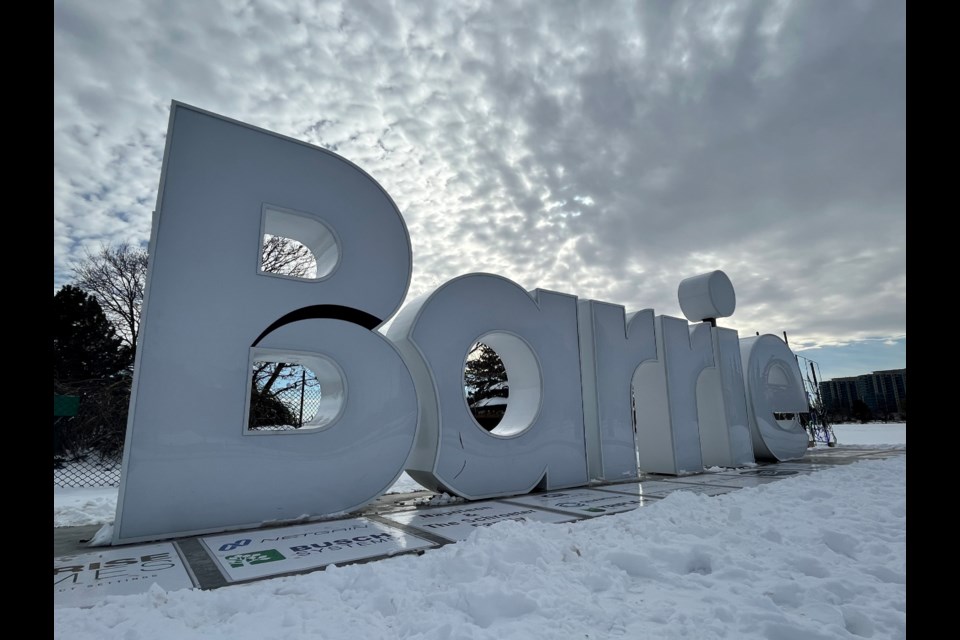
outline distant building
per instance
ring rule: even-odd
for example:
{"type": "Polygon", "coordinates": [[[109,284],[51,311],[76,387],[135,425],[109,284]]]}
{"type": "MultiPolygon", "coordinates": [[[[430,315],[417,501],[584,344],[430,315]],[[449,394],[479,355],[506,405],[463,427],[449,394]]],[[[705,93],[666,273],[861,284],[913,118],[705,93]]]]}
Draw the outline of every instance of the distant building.
{"type": "Polygon", "coordinates": [[[854,401],[860,397],[857,387],[857,377],[845,377],[826,381],[820,382],[820,391],[822,400],[825,408],[830,411],[834,412],[841,411],[852,411],[854,401]]]}
{"type": "Polygon", "coordinates": [[[839,378],[820,382],[820,392],[825,408],[836,414],[850,415],[855,401],[859,399],[865,403],[873,413],[880,416],[897,415],[906,415],[906,369],[901,369],[877,371],[859,376],[839,378]]]}
{"type": "Polygon", "coordinates": [[[906,369],[876,371],[868,376],[861,376],[861,378],[869,378],[869,382],[864,381],[864,385],[869,387],[875,403],[873,405],[865,399],[866,404],[874,411],[883,414],[898,413],[905,413],[906,403],[906,369]]]}

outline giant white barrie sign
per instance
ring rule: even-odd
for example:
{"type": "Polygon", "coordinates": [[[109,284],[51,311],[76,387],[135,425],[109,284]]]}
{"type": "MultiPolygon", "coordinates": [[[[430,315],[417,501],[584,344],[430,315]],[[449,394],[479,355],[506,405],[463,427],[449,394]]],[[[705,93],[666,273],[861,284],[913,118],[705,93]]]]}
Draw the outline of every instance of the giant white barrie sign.
{"type": "Polygon", "coordinates": [[[685,319],[656,315],[649,309],[627,315],[621,306],[538,289],[530,292],[502,276],[475,273],[458,277],[402,307],[411,278],[411,245],[403,217],[385,190],[362,170],[332,152],[185,105],[173,102],[149,252],[150,258],[113,543],[125,543],[259,526],[265,523],[321,518],[356,510],[384,493],[404,470],[426,487],[476,499],[578,487],[594,481],[630,480],[642,471],[677,475],[702,471],[704,465],[737,466],[760,459],[786,460],[803,455],[808,437],[797,421],[775,416],[808,410],[797,361],[783,341],[770,334],[740,340],[735,330],[716,327],[714,320],[734,313],[735,297],[731,281],[719,270],[681,281],[678,293],[685,319]],[[287,431],[252,430],[248,425],[253,362],[298,363],[316,374],[323,395],[316,415],[304,428],[287,431]],[[464,398],[463,372],[468,350],[478,340],[496,349],[509,377],[509,404],[501,424],[490,433],[475,421],[464,398]],[[265,233],[301,241],[317,258],[318,277],[306,280],[262,271],[261,252],[265,233]],[[386,334],[377,329],[397,313],[386,334]]]}

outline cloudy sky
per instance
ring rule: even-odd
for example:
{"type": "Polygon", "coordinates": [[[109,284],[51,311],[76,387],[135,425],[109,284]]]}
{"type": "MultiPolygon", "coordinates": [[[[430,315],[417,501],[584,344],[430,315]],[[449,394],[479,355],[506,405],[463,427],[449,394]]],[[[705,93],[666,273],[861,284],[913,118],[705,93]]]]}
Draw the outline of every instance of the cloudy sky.
{"type": "Polygon", "coordinates": [[[503,275],[530,289],[538,287],[681,317],[675,293],[680,279],[715,269],[725,270],[737,290],[737,313],[720,323],[746,334],[787,332],[792,348],[820,363],[825,378],[906,366],[905,6],[897,1],[764,0],[752,2],[481,1],[293,1],[70,0],[54,2],[54,288],[70,281],[73,261],[104,243],[127,241],[146,246],[156,199],[170,101],[177,100],[335,151],[360,166],[384,186],[404,215],[413,242],[414,272],[408,300],[460,274],[482,270],[503,275]]]}

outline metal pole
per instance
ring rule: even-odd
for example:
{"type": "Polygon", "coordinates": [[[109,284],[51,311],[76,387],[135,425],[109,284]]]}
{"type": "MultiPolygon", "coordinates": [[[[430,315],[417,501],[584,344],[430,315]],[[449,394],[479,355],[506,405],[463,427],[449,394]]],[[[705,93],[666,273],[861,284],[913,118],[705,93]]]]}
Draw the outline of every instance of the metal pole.
{"type": "Polygon", "coordinates": [[[303,409],[304,403],[305,383],[306,369],[302,367],[302,373],[301,392],[300,397],[299,420],[299,427],[297,428],[302,428],[303,424],[303,409]]]}

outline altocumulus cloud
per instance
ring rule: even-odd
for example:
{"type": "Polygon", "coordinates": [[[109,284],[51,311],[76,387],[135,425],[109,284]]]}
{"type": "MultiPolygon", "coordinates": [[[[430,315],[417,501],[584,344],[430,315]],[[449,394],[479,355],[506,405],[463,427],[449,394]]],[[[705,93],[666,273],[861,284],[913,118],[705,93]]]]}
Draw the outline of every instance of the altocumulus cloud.
{"type": "Polygon", "coordinates": [[[905,7],[897,2],[450,2],[297,2],[73,0],[55,3],[54,188],[55,287],[69,280],[72,261],[103,242],[146,243],[154,208],[170,99],[179,100],[336,151],[369,172],[394,197],[410,228],[414,252],[413,296],[465,272],[484,271],[505,275],[527,288],[542,287],[679,316],[675,287],[682,278],[719,267],[728,273],[738,290],[738,312],[726,323],[745,334],[788,330],[795,348],[905,337],[905,7]]]}

